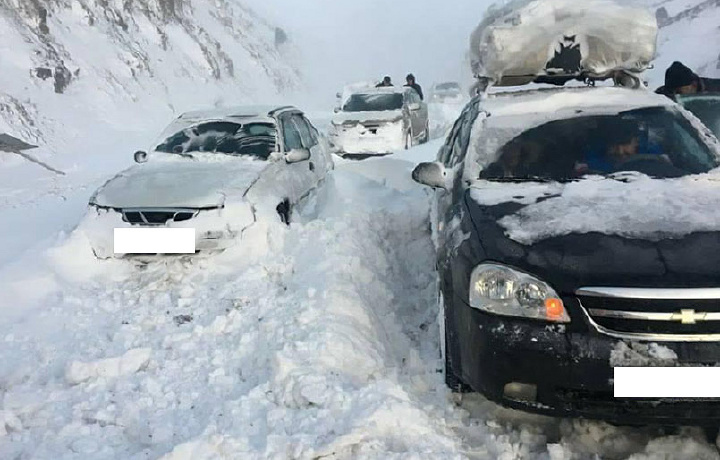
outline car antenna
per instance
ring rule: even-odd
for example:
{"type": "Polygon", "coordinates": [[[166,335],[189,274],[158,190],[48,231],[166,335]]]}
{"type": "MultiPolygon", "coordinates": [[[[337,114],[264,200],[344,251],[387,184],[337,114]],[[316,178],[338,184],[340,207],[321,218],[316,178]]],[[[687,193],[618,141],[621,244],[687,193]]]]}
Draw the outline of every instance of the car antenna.
{"type": "Polygon", "coordinates": [[[11,153],[15,154],[52,172],[59,175],[66,175],[66,173],[56,169],[45,163],[33,156],[24,152],[26,150],[37,148],[37,146],[28,143],[4,133],[0,133],[0,151],[11,153]]]}

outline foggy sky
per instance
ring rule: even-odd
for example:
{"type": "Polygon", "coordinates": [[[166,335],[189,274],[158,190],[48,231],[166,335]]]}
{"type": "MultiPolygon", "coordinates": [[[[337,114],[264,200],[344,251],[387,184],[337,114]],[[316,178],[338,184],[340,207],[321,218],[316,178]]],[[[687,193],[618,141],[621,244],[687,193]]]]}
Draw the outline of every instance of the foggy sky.
{"type": "Polygon", "coordinates": [[[378,80],[385,74],[391,75],[396,84],[403,83],[406,74],[412,71],[423,86],[429,87],[433,82],[445,80],[463,80],[470,76],[463,60],[468,49],[469,35],[478,23],[491,0],[244,0],[257,12],[286,30],[302,53],[305,77],[311,88],[325,88],[333,94],[348,82],[378,80]]]}

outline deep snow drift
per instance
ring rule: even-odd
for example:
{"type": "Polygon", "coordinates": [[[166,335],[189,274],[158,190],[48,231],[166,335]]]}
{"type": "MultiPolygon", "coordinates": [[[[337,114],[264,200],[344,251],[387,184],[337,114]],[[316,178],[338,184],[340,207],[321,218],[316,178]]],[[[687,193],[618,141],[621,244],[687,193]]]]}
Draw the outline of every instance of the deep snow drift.
{"type": "Polygon", "coordinates": [[[616,428],[600,423],[534,417],[501,409],[478,396],[452,397],[444,386],[440,354],[432,247],[428,227],[428,192],[408,178],[414,163],[434,158],[439,141],[394,156],[360,162],[339,160],[334,178],[298,223],[273,226],[232,250],[212,258],[170,259],[142,266],[120,261],[99,262],[90,257],[82,241],[63,237],[38,259],[35,253],[0,273],[1,289],[7,294],[0,303],[0,458],[134,459],[405,458],[541,459],[556,460],[606,458],[613,459],[720,458],[697,429],[665,437],[650,429],[616,428]]]}

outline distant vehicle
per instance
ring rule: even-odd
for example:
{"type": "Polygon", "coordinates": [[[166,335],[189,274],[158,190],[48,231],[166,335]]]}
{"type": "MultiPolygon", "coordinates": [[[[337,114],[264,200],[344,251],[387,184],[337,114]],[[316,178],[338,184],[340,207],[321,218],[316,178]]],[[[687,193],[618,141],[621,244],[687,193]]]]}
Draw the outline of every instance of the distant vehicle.
{"type": "Polygon", "coordinates": [[[678,102],[697,117],[718,137],[720,137],[720,93],[704,93],[700,94],[690,95],[685,96],[681,95],[676,96],[678,102]]]}
{"type": "Polygon", "coordinates": [[[89,212],[81,227],[88,235],[96,256],[100,258],[113,258],[113,228],[144,227],[191,227],[196,229],[196,248],[198,252],[226,249],[258,220],[290,222],[294,208],[320,186],[333,166],[327,143],[299,109],[291,107],[241,107],[183,114],[167,127],[149,154],[141,151],[135,153],[136,165],[115,176],[93,194],[89,202],[89,212]]]}
{"type": "Polygon", "coordinates": [[[341,108],[333,118],[330,133],[330,139],[334,152],[340,155],[385,155],[429,141],[429,123],[427,106],[413,89],[408,87],[381,87],[354,92],[345,99],[341,108]]]}
{"type": "Polygon", "coordinates": [[[460,84],[456,82],[445,82],[433,85],[431,89],[431,102],[445,103],[446,102],[461,102],[465,99],[460,84]]]}

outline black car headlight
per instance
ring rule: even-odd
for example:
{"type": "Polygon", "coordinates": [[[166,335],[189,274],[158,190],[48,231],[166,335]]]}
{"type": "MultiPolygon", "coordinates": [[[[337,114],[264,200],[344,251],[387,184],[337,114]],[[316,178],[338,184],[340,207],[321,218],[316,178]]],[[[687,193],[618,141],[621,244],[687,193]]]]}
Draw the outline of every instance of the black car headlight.
{"type": "Polygon", "coordinates": [[[503,316],[520,317],[560,323],[570,323],[570,318],[565,309],[562,301],[554,290],[546,283],[530,275],[502,265],[494,264],[482,264],[474,269],[471,276],[469,302],[471,307],[490,313],[503,316]]]}

